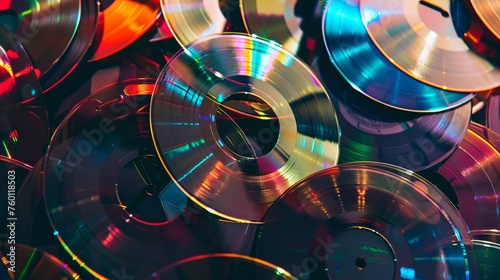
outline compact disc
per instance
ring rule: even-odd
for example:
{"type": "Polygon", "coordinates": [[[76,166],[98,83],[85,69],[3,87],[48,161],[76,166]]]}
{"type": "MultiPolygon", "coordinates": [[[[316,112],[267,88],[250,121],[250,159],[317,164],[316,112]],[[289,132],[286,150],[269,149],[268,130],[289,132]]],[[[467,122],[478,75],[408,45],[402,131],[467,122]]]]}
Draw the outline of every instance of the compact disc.
{"type": "Polygon", "coordinates": [[[389,163],[403,167],[410,170],[416,171],[432,167],[450,156],[464,138],[470,121],[471,111],[471,103],[469,102],[454,109],[442,112],[426,114],[407,112],[388,107],[372,100],[361,94],[347,83],[329,61],[320,55],[312,64],[311,68],[318,74],[336,107],[340,126],[342,130],[339,162],[344,163],[356,161],[373,161],[389,163]]]}
{"type": "Polygon", "coordinates": [[[500,53],[498,50],[500,46],[500,1],[496,0],[458,0],[456,1],[451,1],[452,18],[458,33],[464,40],[470,48],[488,60],[494,63],[497,67],[500,66],[500,53]]]}
{"type": "Polygon", "coordinates": [[[93,55],[90,61],[95,61],[103,59],[112,55],[122,50],[143,36],[146,32],[152,28],[160,15],[159,0],[147,0],[143,1],[125,0],[114,0],[110,1],[102,1],[107,5],[101,4],[101,10],[98,16],[98,26],[94,43],[93,55]]]}
{"type": "Polygon", "coordinates": [[[494,229],[499,227],[500,223],[500,153],[494,146],[481,136],[469,129],[464,139],[456,151],[445,161],[440,165],[438,171],[430,170],[425,171],[422,175],[432,182],[446,194],[454,203],[458,208],[471,230],[486,229],[494,229]]]}
{"type": "Polygon", "coordinates": [[[171,59],[160,75],[152,98],[151,117],[153,137],[158,153],[168,172],[189,197],[210,211],[230,220],[258,222],[271,203],[294,183],[313,172],[336,165],[338,158],[339,127],[334,107],[321,84],[307,66],[287,51],[263,39],[242,35],[215,35],[200,39],[179,52],[171,59]]]}
{"type": "Polygon", "coordinates": [[[194,204],[172,182],[156,155],[149,127],[149,107],[154,79],[128,81],[106,87],[87,98],[74,108],[55,131],[44,166],[44,196],[50,221],[55,235],[74,260],[97,278],[113,278],[117,274],[142,279],[170,263],[199,254],[220,252],[249,253],[255,229],[252,225],[231,223],[223,221],[194,204]]]}
{"type": "Polygon", "coordinates": [[[237,32],[248,33],[243,24],[242,16],[240,13],[240,5],[239,0],[160,0],[162,11],[167,23],[175,38],[179,43],[183,47],[196,40],[204,36],[216,34],[224,32],[237,32]]]}
{"type": "Polygon", "coordinates": [[[476,0],[469,0],[473,8],[489,31],[491,31],[500,42],[500,1],[496,0],[484,0],[480,1],[476,0]]]}
{"type": "MultiPolygon", "coordinates": [[[[324,11],[323,24],[323,36],[330,58],[334,64],[354,88],[372,99],[389,106],[403,110],[419,112],[437,112],[453,108],[470,101],[474,94],[448,91],[443,88],[439,89],[418,81],[397,68],[385,57],[379,51],[368,35],[367,27],[363,23],[366,19],[368,14],[372,14],[375,22],[376,17],[379,13],[375,10],[371,9],[360,10],[360,4],[368,1],[350,0],[341,0],[337,1],[329,1],[324,11]]],[[[454,66],[458,69],[474,68],[468,66],[454,66]]],[[[408,42],[405,40],[395,40],[393,44],[408,42]]],[[[406,1],[409,6],[419,2],[415,1],[406,1]]],[[[480,79],[476,77],[471,86],[475,85],[480,79]]],[[[454,61],[458,63],[470,63],[465,61],[454,61]]],[[[394,31],[395,34],[407,34],[394,31]]],[[[408,55],[404,51],[401,55],[408,55]]],[[[422,52],[423,56],[429,52],[422,52]]],[[[423,9],[420,6],[415,8],[423,9]]]]}
{"type": "Polygon", "coordinates": [[[236,279],[246,280],[257,279],[267,279],[271,280],[284,279],[295,279],[290,273],[277,266],[262,260],[244,255],[230,254],[206,254],[192,257],[169,265],[160,271],[153,273],[150,279],[157,279],[182,280],[186,279],[195,280],[203,280],[236,279]]]}
{"type": "Polygon", "coordinates": [[[500,86],[500,69],[471,50],[457,32],[450,15],[451,1],[414,1],[394,0],[389,3],[383,0],[359,0],[358,17],[364,25],[369,37],[379,50],[388,60],[402,71],[419,81],[442,89],[461,92],[476,92],[488,90],[500,86]]]}
{"type": "MultiPolygon", "coordinates": [[[[0,189],[2,190],[0,196],[0,209],[6,213],[1,215],[5,218],[6,225],[0,228],[0,242],[12,242],[16,240],[16,233],[15,226],[12,231],[11,229],[5,226],[10,222],[17,223],[19,213],[22,212],[22,205],[16,205],[16,198],[25,179],[33,167],[29,165],[19,161],[0,155],[0,189]]],[[[23,222],[20,219],[19,222],[23,222]]]]}
{"type": "MultiPolygon", "coordinates": [[[[10,244],[0,243],[0,254],[2,265],[6,266],[9,277],[13,280],[51,279],[52,280],[73,280],[80,279],[80,276],[76,273],[66,264],[57,258],[50,254],[41,250],[22,244],[8,245],[10,244]]],[[[6,280],[10,278],[1,278],[6,280]]],[[[0,276],[2,276],[1,271],[0,276]]]]}
{"type": "Polygon", "coordinates": [[[488,128],[487,127],[477,123],[472,122],[469,126],[470,129],[481,136],[487,140],[500,151],[500,134],[499,134],[488,128]]]}
{"type": "Polygon", "coordinates": [[[369,279],[376,275],[378,279],[467,279],[475,277],[475,260],[471,241],[466,224],[453,206],[433,185],[411,172],[391,165],[362,162],[360,163],[343,164],[315,173],[299,182],[282,195],[270,208],[266,214],[256,240],[255,256],[275,264],[287,270],[295,277],[302,279],[369,279]]]}
{"type": "Polygon", "coordinates": [[[251,34],[255,34],[264,38],[275,41],[280,44],[286,49],[294,53],[298,51],[299,46],[303,32],[301,28],[301,18],[297,16],[294,11],[297,4],[298,0],[288,0],[284,1],[276,0],[245,0],[240,3],[241,11],[243,15],[245,24],[247,29],[251,34]]]}
{"type": "Polygon", "coordinates": [[[81,0],[58,1],[44,0],[36,0],[32,1],[24,0],[19,0],[13,1],[9,0],[3,2],[0,7],[2,14],[0,21],[2,25],[7,27],[13,34],[8,36],[18,39],[23,43],[31,57],[36,68],[39,69],[42,75],[47,73],[68,49],[74,37],[78,27],[82,11],[81,0]]]}

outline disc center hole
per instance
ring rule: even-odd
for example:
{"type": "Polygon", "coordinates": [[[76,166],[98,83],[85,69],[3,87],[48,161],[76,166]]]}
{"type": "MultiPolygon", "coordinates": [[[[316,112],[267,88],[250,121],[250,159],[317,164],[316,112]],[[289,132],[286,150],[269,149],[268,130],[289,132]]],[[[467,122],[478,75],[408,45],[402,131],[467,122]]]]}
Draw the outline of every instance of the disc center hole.
{"type": "Polygon", "coordinates": [[[218,107],[215,119],[217,130],[221,138],[222,144],[226,146],[233,152],[240,156],[254,158],[266,155],[273,150],[279,138],[280,127],[278,118],[274,111],[269,104],[259,97],[253,94],[247,93],[237,93],[227,97],[218,107]]]}
{"type": "Polygon", "coordinates": [[[367,265],[366,259],[363,257],[358,257],[357,259],[356,257],[355,264],[359,270],[363,270],[367,265]]]}

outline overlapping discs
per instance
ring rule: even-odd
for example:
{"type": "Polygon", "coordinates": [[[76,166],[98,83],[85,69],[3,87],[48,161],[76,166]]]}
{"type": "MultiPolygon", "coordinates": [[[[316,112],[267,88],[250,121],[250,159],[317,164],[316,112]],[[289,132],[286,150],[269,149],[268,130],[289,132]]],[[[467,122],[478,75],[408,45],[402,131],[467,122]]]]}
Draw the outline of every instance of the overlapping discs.
{"type": "Polygon", "coordinates": [[[80,0],[80,13],[77,28],[74,33],[70,44],[66,50],[57,61],[55,61],[51,69],[40,77],[40,81],[43,91],[46,93],[52,90],[67,78],[71,74],[75,71],[91,46],[95,35],[98,23],[98,17],[99,1],[87,0],[80,0]]]}
{"type": "Polygon", "coordinates": [[[394,166],[367,162],[363,163],[342,164],[314,174],[301,181],[287,191],[267,212],[256,245],[256,257],[269,261],[289,271],[294,276],[301,279],[366,279],[376,275],[377,279],[466,279],[475,277],[475,260],[471,242],[466,224],[448,200],[428,182],[413,173],[394,166]]]}
{"type": "Polygon", "coordinates": [[[450,15],[450,1],[441,1],[437,3],[430,1],[411,1],[395,0],[390,3],[382,0],[360,0],[358,10],[359,17],[366,29],[368,36],[386,58],[402,71],[419,81],[442,89],[461,92],[476,92],[488,90],[500,86],[500,70],[491,63],[471,50],[458,34],[450,15]]]}
{"type": "Polygon", "coordinates": [[[78,0],[61,1],[39,0],[30,1],[26,0],[19,0],[17,1],[5,1],[0,7],[3,13],[0,22],[12,32],[8,37],[18,39],[24,44],[36,67],[44,75],[48,73],[61,58],[70,46],[73,40],[78,28],[82,14],[82,1],[78,0]]]}
{"type": "Polygon", "coordinates": [[[470,234],[474,241],[475,240],[487,241],[488,242],[500,244],[500,229],[486,229],[484,230],[472,230],[471,229],[470,234]]]}
{"type": "Polygon", "coordinates": [[[247,33],[243,24],[243,20],[240,11],[240,5],[239,0],[197,0],[193,1],[187,0],[160,0],[161,4],[162,12],[174,36],[181,46],[185,46],[201,37],[217,34],[224,32],[238,32],[247,33]]]}
{"type": "Polygon", "coordinates": [[[300,17],[296,16],[295,7],[298,1],[296,0],[288,0],[284,1],[274,0],[269,1],[263,0],[250,0],[248,1],[241,1],[241,10],[244,18],[244,22],[249,32],[274,41],[282,45],[286,49],[294,53],[298,51],[299,45],[303,32],[300,26],[302,21],[300,17]]]}
{"type": "Polygon", "coordinates": [[[160,15],[160,11],[159,0],[147,0],[143,1],[125,0],[113,0],[109,1],[103,1],[101,5],[98,21],[98,28],[94,42],[94,49],[91,61],[97,61],[108,57],[122,50],[136,41],[146,33],[155,23],[160,15]]]}
{"type": "Polygon", "coordinates": [[[497,67],[500,66],[500,53],[498,49],[500,45],[500,1],[496,0],[486,0],[482,1],[474,0],[460,0],[458,1],[451,1],[452,17],[453,21],[458,32],[471,49],[496,65],[497,67]]]}
{"type": "Polygon", "coordinates": [[[16,205],[21,206],[16,208],[16,215],[17,219],[16,226],[16,242],[23,244],[28,244],[34,246],[42,246],[39,244],[48,243],[47,241],[53,241],[53,232],[51,229],[46,213],[42,197],[42,164],[44,160],[42,157],[30,170],[28,174],[17,180],[16,201],[16,205]]]}
{"type": "Polygon", "coordinates": [[[173,184],[156,155],[149,127],[149,106],[154,80],[131,80],[104,88],[80,103],[65,119],[55,132],[44,166],[44,187],[47,210],[55,235],[74,260],[97,278],[113,278],[117,274],[143,279],[168,264],[189,257],[206,253],[229,252],[248,254],[255,229],[252,225],[224,222],[193,203],[173,184]]]}
{"type": "Polygon", "coordinates": [[[344,163],[356,161],[374,161],[392,164],[416,171],[435,166],[453,153],[465,136],[471,117],[471,102],[444,112],[426,114],[407,112],[384,106],[362,95],[345,81],[334,67],[323,56],[319,56],[311,66],[318,75],[327,89],[337,110],[337,114],[342,132],[339,162],[344,163]]]}
{"type": "MultiPolygon", "coordinates": [[[[404,110],[417,112],[437,112],[453,108],[470,101],[475,94],[455,92],[436,88],[421,82],[404,73],[395,66],[384,56],[380,52],[370,38],[366,27],[362,22],[366,20],[367,14],[377,15],[378,11],[366,9],[361,11],[359,0],[353,1],[339,0],[341,1],[330,1],[325,8],[323,20],[323,35],[330,58],[334,64],[354,88],[369,97],[388,106],[404,110]]],[[[407,1],[410,6],[418,1],[407,1]]],[[[476,78],[475,83],[482,79],[476,78]]],[[[382,34],[383,27],[379,30],[382,34]]],[[[398,32],[397,34],[406,34],[398,32]]],[[[407,55],[403,53],[398,55],[407,55]]]]}
{"type": "MultiPolygon", "coordinates": [[[[2,263],[0,266],[5,265],[7,268],[7,272],[10,278],[1,278],[6,280],[10,279],[15,280],[47,279],[56,280],[72,280],[81,279],[79,275],[59,259],[48,253],[26,245],[20,244],[16,244],[13,246],[4,243],[0,243],[0,255],[2,263]],[[11,255],[14,255],[13,262],[9,263],[11,260],[11,255]],[[12,247],[16,248],[12,253],[12,247]]],[[[0,272],[0,276],[4,276],[1,271],[0,272]]]]}
{"type": "Polygon", "coordinates": [[[243,255],[231,254],[206,254],[192,257],[167,266],[160,271],[153,274],[150,279],[157,279],[182,280],[187,279],[194,280],[239,279],[243,280],[260,279],[266,279],[273,280],[284,279],[291,280],[296,278],[292,277],[290,273],[279,267],[268,262],[255,258],[243,255]]]}
{"type": "Polygon", "coordinates": [[[471,230],[490,229],[497,229],[500,224],[500,153],[494,146],[481,136],[469,129],[463,141],[455,152],[444,162],[440,166],[437,172],[429,170],[422,174],[431,181],[446,194],[455,203],[464,219],[471,230]]]}
{"type": "Polygon", "coordinates": [[[0,150],[0,154],[10,158],[16,159],[28,164],[33,165],[42,157],[43,150],[48,141],[49,136],[48,119],[45,103],[40,98],[42,91],[34,69],[20,41],[13,37],[8,37],[13,34],[9,34],[5,29],[0,29],[0,140],[2,144],[0,150]]]}
{"type": "Polygon", "coordinates": [[[339,128],[334,107],[324,89],[308,67],[288,52],[262,39],[243,35],[215,35],[198,40],[173,57],[161,73],[152,98],[151,117],[152,130],[156,148],[167,171],[188,196],[211,211],[232,220],[258,222],[270,204],[290,186],[310,173],[335,165],[338,159],[339,128]]]}

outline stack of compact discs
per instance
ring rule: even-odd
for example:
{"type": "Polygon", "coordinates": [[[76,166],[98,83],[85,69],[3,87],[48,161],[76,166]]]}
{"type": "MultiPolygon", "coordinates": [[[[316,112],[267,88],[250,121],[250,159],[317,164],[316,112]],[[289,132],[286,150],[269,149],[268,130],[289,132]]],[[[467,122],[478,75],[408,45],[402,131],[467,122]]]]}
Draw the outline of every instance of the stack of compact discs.
{"type": "Polygon", "coordinates": [[[410,49],[427,46],[412,28],[424,19],[418,19],[430,11],[415,1],[408,2],[396,1],[395,10],[387,11],[388,20],[379,16],[378,6],[387,7],[379,1],[330,1],[325,11],[323,21],[324,40],[331,60],[352,86],[367,96],[385,105],[408,111],[434,112],[454,108],[470,100],[476,92],[490,89],[500,85],[500,71],[468,51],[465,44],[458,37],[454,38],[447,28],[453,29],[452,22],[443,21],[431,24],[436,27],[444,26],[441,32],[431,30],[425,25],[426,29],[416,29],[429,33],[428,38],[440,44],[442,37],[449,38],[441,45],[428,47],[419,58],[412,57],[420,53],[418,49],[410,49]],[[400,33],[384,32],[390,22],[395,25],[400,25],[400,33]],[[409,39],[402,40],[390,37],[393,34],[408,34],[409,39]],[[396,17],[397,12],[403,14],[401,19],[396,17]],[[443,64],[451,69],[439,69],[443,64]],[[401,42],[401,46],[389,42],[401,42]],[[406,20],[400,23],[395,21],[402,19],[406,20]],[[416,65],[405,65],[412,62],[416,65]],[[419,13],[411,13],[416,9],[419,13]],[[432,54],[433,49],[438,54],[432,54]],[[463,71],[457,74],[453,71],[463,71]],[[415,39],[417,43],[411,44],[415,39]]]}
{"type": "Polygon", "coordinates": [[[194,205],[172,181],[163,168],[156,154],[149,129],[149,104],[153,87],[152,80],[132,80],[110,85],[82,101],[63,121],[54,134],[44,166],[44,196],[48,213],[54,234],[74,260],[94,276],[100,278],[110,278],[117,273],[125,273],[141,279],[170,263],[199,254],[225,252],[246,254],[250,252],[254,229],[253,225],[227,222],[194,205]]]}
{"type": "Polygon", "coordinates": [[[0,7],[3,15],[0,19],[0,23],[12,32],[8,37],[20,40],[25,46],[35,66],[40,72],[40,82],[45,93],[51,90],[72,72],[82,59],[89,48],[97,26],[97,17],[98,1],[84,0],[56,1],[43,0],[35,1],[21,0],[19,1],[6,1],[0,7]]]}
{"type": "Polygon", "coordinates": [[[329,0],[63,0],[1,0],[0,11],[0,185],[4,186],[0,201],[4,228],[1,232],[0,279],[321,279],[497,279],[500,244],[500,0],[329,0]]]}

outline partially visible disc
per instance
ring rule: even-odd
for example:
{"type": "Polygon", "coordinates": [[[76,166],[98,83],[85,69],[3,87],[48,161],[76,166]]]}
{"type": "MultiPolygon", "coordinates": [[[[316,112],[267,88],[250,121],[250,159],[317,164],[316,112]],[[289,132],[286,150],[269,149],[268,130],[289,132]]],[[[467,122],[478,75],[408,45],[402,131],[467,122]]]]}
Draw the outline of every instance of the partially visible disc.
{"type": "MultiPolygon", "coordinates": [[[[324,11],[323,24],[323,35],[330,58],[334,64],[353,87],[370,98],[388,106],[403,110],[417,112],[438,112],[457,107],[471,100],[475,94],[456,92],[436,88],[421,82],[404,73],[391,63],[387,58],[383,56],[369,37],[366,27],[363,23],[369,13],[374,16],[379,15],[376,10],[366,9],[360,12],[359,0],[352,1],[341,0],[337,1],[329,1],[324,11]]],[[[482,80],[477,78],[469,86],[474,86],[482,80]]],[[[406,1],[407,5],[414,5],[418,1],[406,1]]],[[[466,68],[466,66],[456,66],[457,71],[466,68]]],[[[455,61],[455,63],[467,63],[464,61],[455,61]]],[[[394,41],[395,42],[407,42],[406,40],[394,41]]],[[[401,32],[395,32],[395,34],[406,34],[401,32]]],[[[398,55],[408,55],[405,51],[403,53],[398,55]]],[[[423,57],[428,52],[422,52],[423,57]]]]}
{"type": "Polygon", "coordinates": [[[76,0],[59,1],[45,0],[18,0],[14,1],[8,0],[1,3],[0,7],[2,14],[0,20],[0,24],[7,27],[13,34],[8,37],[18,39],[23,43],[31,57],[36,68],[40,70],[42,76],[48,73],[52,68],[61,58],[73,41],[79,25],[82,14],[82,0],[76,0]]]}
{"type": "MultiPolygon", "coordinates": [[[[57,258],[50,254],[41,250],[22,244],[8,245],[10,244],[0,243],[0,255],[2,262],[7,268],[11,280],[35,280],[39,279],[62,280],[73,280],[80,279],[80,276],[76,273],[66,264],[57,258]],[[13,247],[14,249],[14,261],[10,263],[13,247]],[[16,272],[12,272],[12,264],[16,265],[13,269],[16,272]]],[[[0,278],[7,280],[10,278],[0,278]]],[[[0,271],[0,276],[2,275],[0,271]]]]}
{"type": "Polygon", "coordinates": [[[495,93],[490,96],[487,102],[488,102],[486,109],[485,124],[488,128],[497,133],[500,134],[500,89],[498,89],[495,93]]]}
{"type": "MultiPolygon", "coordinates": [[[[4,222],[8,223],[10,219],[16,223],[19,214],[22,210],[23,204],[16,204],[16,198],[24,181],[33,167],[25,163],[0,155],[0,209],[6,213],[1,215],[4,217],[4,222]],[[12,217],[8,215],[10,209],[14,209],[12,217]]],[[[0,228],[0,242],[8,242],[8,240],[12,239],[16,240],[16,232],[15,230],[11,232],[5,225],[0,228]]]]}
{"type": "Polygon", "coordinates": [[[45,103],[41,98],[42,92],[35,70],[22,44],[6,30],[0,27],[0,143],[0,155],[19,160],[33,166],[42,156],[49,137],[48,118],[45,103]]]}
{"type": "Polygon", "coordinates": [[[275,41],[280,44],[286,49],[294,53],[298,51],[299,46],[303,32],[300,26],[302,20],[293,12],[298,1],[296,0],[240,0],[240,5],[246,27],[251,34],[255,34],[264,38],[275,41]]]}
{"type": "Polygon", "coordinates": [[[239,279],[243,280],[264,279],[274,280],[281,279],[287,279],[291,280],[296,278],[292,277],[290,273],[279,267],[263,260],[243,255],[231,254],[206,254],[192,257],[167,266],[163,269],[157,272],[153,273],[150,279],[157,279],[182,280],[186,279],[195,280],[202,280],[239,279]]]}
{"type": "Polygon", "coordinates": [[[452,14],[452,18],[458,32],[471,49],[496,65],[497,67],[500,66],[500,5],[500,1],[496,0],[457,0],[451,2],[452,14]]]}
{"type": "Polygon", "coordinates": [[[296,184],[286,192],[274,203],[266,214],[256,242],[255,256],[275,264],[289,271],[294,276],[301,279],[371,279],[375,274],[377,279],[475,279],[476,264],[472,244],[467,227],[460,215],[446,197],[427,181],[411,172],[398,167],[384,164],[361,162],[362,163],[343,164],[315,173],[296,184]]]}
{"type": "Polygon", "coordinates": [[[181,46],[184,47],[190,43],[198,39],[209,35],[218,34],[224,32],[239,32],[246,33],[248,32],[243,25],[242,15],[240,13],[240,5],[239,0],[160,0],[163,14],[174,36],[181,46]]]}
{"type": "Polygon", "coordinates": [[[44,197],[54,234],[73,259],[96,277],[113,278],[117,274],[143,279],[166,265],[188,257],[206,253],[229,252],[249,254],[255,230],[252,225],[231,223],[223,221],[192,203],[172,181],[163,168],[156,154],[149,128],[149,106],[154,84],[154,79],[126,81],[103,88],[77,105],[55,131],[44,166],[44,197]]]}
{"type": "Polygon", "coordinates": [[[338,158],[339,129],[335,109],[323,87],[308,67],[290,53],[275,45],[259,38],[242,35],[215,35],[200,39],[172,57],[160,75],[153,95],[151,112],[152,130],[156,148],[167,171],[189,197],[210,211],[228,219],[249,222],[258,222],[272,202],[294,183],[313,172],[336,165],[338,158]]]}
{"type": "Polygon", "coordinates": [[[46,110],[36,110],[32,109],[20,109],[3,113],[0,113],[0,155],[19,160],[28,164],[33,165],[42,157],[45,151],[49,136],[49,130],[45,114],[46,110]]]}
{"type": "Polygon", "coordinates": [[[45,93],[49,91],[58,85],[75,70],[89,49],[95,35],[97,26],[99,1],[91,0],[80,0],[80,8],[81,10],[78,25],[71,42],[64,54],[57,60],[49,71],[40,77],[40,82],[45,93]]]}
{"type": "Polygon", "coordinates": [[[500,151],[500,134],[495,132],[487,127],[477,123],[472,122],[469,127],[472,130],[487,140],[500,151]]]}
{"type": "Polygon", "coordinates": [[[105,2],[111,5],[104,7],[101,3],[101,10],[98,21],[98,30],[94,41],[95,49],[92,56],[91,61],[95,61],[103,59],[112,55],[122,50],[143,36],[155,23],[160,15],[159,0],[147,0],[143,1],[125,0],[114,0],[105,2]]]}
{"type": "Polygon", "coordinates": [[[500,68],[496,68],[493,64],[480,56],[469,48],[457,32],[450,15],[451,0],[443,0],[438,2],[426,1],[413,1],[395,0],[389,3],[383,0],[360,0],[358,8],[358,17],[364,26],[369,37],[386,59],[405,73],[419,81],[446,90],[470,93],[488,90],[500,86],[500,68]]]}
{"type": "Polygon", "coordinates": [[[463,141],[458,148],[446,161],[442,163],[437,172],[429,170],[422,174],[444,192],[455,203],[471,230],[490,229],[495,229],[500,227],[500,153],[494,146],[481,136],[469,129],[463,141]]]}
{"type": "Polygon", "coordinates": [[[344,163],[356,161],[372,161],[383,162],[400,166],[410,170],[417,171],[437,165],[453,153],[465,136],[471,117],[471,101],[454,109],[442,112],[426,114],[407,112],[388,107],[367,98],[350,86],[324,57],[320,56],[311,66],[315,70],[327,89],[336,108],[340,126],[342,130],[339,162],[344,163]]]}

